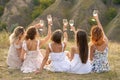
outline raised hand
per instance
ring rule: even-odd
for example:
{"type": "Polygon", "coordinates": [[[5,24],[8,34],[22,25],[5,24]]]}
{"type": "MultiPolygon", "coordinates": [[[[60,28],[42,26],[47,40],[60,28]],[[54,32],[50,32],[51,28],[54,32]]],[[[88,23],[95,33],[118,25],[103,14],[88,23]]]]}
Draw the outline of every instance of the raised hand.
{"type": "Polygon", "coordinates": [[[47,15],[48,25],[52,26],[52,17],[49,13],[49,15],[47,15]]]}

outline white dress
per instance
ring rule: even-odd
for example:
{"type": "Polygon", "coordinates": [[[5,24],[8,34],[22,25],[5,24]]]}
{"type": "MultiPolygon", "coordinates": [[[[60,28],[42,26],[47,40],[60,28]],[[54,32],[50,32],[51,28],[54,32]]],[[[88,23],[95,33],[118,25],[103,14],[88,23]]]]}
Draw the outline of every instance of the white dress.
{"type": "Polygon", "coordinates": [[[50,43],[49,46],[49,47],[51,51],[49,55],[49,60],[51,60],[51,63],[50,64],[45,66],[44,68],[50,71],[55,72],[68,72],[70,68],[70,60],[69,62],[67,55],[66,57],[66,53],[63,51],[64,47],[64,44],[62,43],[62,52],[57,53],[53,52],[51,45],[50,43]]]}
{"type": "Polygon", "coordinates": [[[8,65],[10,69],[20,69],[21,65],[22,65],[22,61],[20,60],[19,53],[17,49],[19,49],[23,46],[19,45],[17,45],[14,43],[10,45],[8,53],[7,61],[7,65],[8,65]]]}
{"type": "Polygon", "coordinates": [[[21,71],[24,73],[28,73],[33,72],[40,68],[43,58],[43,57],[39,49],[39,42],[38,40],[37,46],[37,50],[33,51],[29,51],[26,44],[26,41],[24,41],[23,44],[23,48],[26,52],[25,59],[21,68],[21,71]]]}
{"type": "Polygon", "coordinates": [[[80,58],[79,55],[80,54],[74,54],[74,57],[72,61],[71,62],[71,67],[69,72],[71,73],[80,74],[85,74],[90,73],[92,68],[91,64],[89,60],[85,63],[87,64],[84,64],[82,63],[80,58]]]}

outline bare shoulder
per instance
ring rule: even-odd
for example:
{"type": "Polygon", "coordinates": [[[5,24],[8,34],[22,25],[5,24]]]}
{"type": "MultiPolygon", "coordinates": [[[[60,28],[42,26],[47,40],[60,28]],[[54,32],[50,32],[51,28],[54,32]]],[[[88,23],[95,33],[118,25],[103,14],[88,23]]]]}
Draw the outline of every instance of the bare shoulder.
{"type": "Polygon", "coordinates": [[[62,43],[66,46],[68,44],[65,42],[62,43]]]}
{"type": "Polygon", "coordinates": [[[91,43],[89,46],[90,50],[94,50],[95,48],[95,44],[91,43]]]}
{"type": "Polygon", "coordinates": [[[92,49],[95,45],[91,42],[89,44],[90,49],[91,47],[92,49]]]}

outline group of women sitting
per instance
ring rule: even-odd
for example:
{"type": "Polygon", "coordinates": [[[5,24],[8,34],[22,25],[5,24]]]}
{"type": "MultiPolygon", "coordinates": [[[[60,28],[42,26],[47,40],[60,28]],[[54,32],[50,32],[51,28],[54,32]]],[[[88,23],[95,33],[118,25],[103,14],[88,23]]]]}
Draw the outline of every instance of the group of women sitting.
{"type": "Polygon", "coordinates": [[[7,59],[7,63],[9,67],[9,68],[13,68],[20,69],[23,73],[27,73],[32,72],[41,73],[43,69],[45,69],[54,72],[63,72],[79,74],[85,74],[93,72],[97,72],[97,73],[109,71],[110,70],[108,60],[108,40],[103,30],[102,26],[97,15],[93,17],[97,20],[97,25],[93,26],[91,30],[91,35],[89,44],[88,46],[87,34],[85,31],[80,29],[76,31],[75,29],[76,28],[72,26],[71,28],[75,35],[75,41],[74,39],[75,44],[73,46],[69,46],[71,47],[70,51],[66,51],[67,44],[68,40],[67,29],[67,25],[63,25],[63,33],[60,29],[56,30],[52,33],[51,30],[51,26],[52,22],[48,21],[48,32],[46,37],[42,39],[40,39],[38,33],[37,28],[41,28],[40,24],[36,24],[36,25],[29,27],[25,32],[24,28],[19,26],[20,27],[15,28],[14,32],[10,35],[10,46],[7,59]],[[46,47],[46,53],[43,53],[46,55],[41,54],[40,48],[47,43],[47,42],[51,37],[51,40],[46,47]],[[62,37],[64,37],[63,41],[62,42],[62,37]]]}

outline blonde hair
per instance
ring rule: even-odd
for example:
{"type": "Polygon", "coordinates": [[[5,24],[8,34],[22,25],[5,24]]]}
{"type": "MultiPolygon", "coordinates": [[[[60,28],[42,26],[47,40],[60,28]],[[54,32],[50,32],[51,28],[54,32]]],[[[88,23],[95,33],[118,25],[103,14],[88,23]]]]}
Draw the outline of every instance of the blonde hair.
{"type": "Polygon", "coordinates": [[[20,35],[23,35],[25,31],[23,27],[21,26],[19,26],[15,28],[13,32],[10,36],[9,38],[10,42],[11,45],[15,40],[19,39],[20,35]]]}

